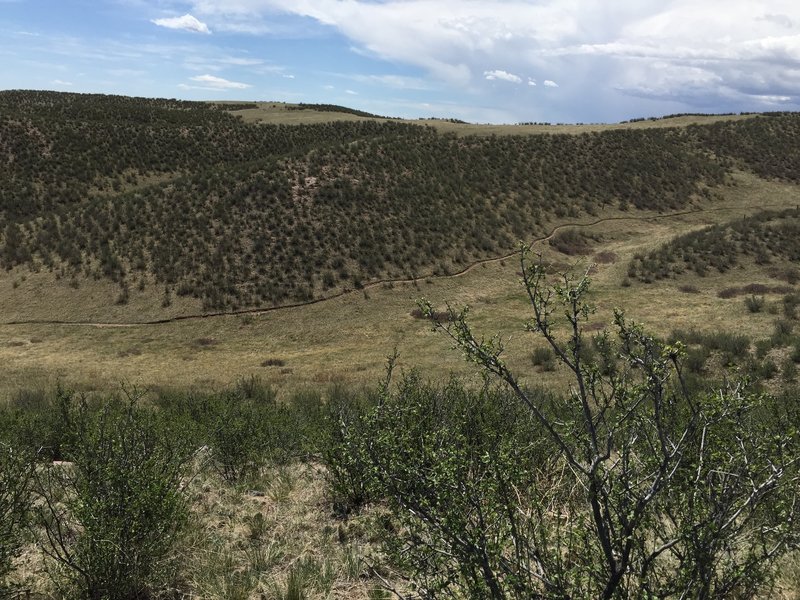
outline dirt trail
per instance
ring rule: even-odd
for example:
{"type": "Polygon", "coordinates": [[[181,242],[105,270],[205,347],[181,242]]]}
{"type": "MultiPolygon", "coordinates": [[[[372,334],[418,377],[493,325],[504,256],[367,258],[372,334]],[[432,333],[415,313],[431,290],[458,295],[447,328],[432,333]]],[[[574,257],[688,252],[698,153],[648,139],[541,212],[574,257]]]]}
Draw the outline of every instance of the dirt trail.
{"type": "MultiPolygon", "coordinates": [[[[314,299],[310,301],[267,307],[242,309],[242,310],[205,313],[185,315],[149,321],[115,322],[101,322],[77,320],[72,321],[58,320],[17,320],[2,322],[0,325],[73,325],[103,328],[118,328],[168,324],[181,321],[206,319],[251,314],[260,314],[303,307],[330,301],[350,294],[359,293],[382,285],[412,283],[428,279],[450,279],[464,276],[479,266],[504,260],[519,254],[519,250],[499,256],[480,260],[469,265],[459,272],[447,275],[400,279],[384,279],[371,282],[361,288],[344,290],[331,295],[314,299]]],[[[693,214],[732,211],[748,212],[752,209],[739,206],[724,206],[726,207],[700,208],[671,213],[645,216],[630,216],[609,217],[583,223],[564,223],[554,227],[545,235],[535,238],[529,242],[531,246],[547,241],[560,230],[568,228],[589,228],[606,222],[621,221],[637,221],[641,222],[673,218],[693,214]]],[[[771,208],[787,208],[786,204],[762,204],[756,208],[760,210],[771,208]]]]}

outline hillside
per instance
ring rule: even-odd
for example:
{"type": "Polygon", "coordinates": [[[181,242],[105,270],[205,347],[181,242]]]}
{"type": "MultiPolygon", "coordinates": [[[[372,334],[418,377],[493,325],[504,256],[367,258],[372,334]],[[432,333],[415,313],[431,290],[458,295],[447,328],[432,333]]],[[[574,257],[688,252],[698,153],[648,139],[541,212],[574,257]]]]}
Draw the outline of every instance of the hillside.
{"type": "Polygon", "coordinates": [[[800,279],[796,267],[781,270],[780,266],[787,263],[796,265],[800,260],[800,211],[796,208],[782,211],[761,211],[738,220],[718,224],[679,236],[659,248],[644,255],[637,255],[631,262],[628,275],[647,283],[659,279],[674,278],[686,272],[691,272],[703,278],[711,271],[723,273],[747,263],[763,266],[772,265],[767,271],[773,276],[794,284],[800,279]]]}
{"type": "MultiPolygon", "coordinates": [[[[797,387],[800,382],[800,211],[800,114],[681,116],[607,126],[481,126],[447,121],[403,122],[332,105],[206,103],[37,92],[0,92],[0,445],[0,488],[8,489],[0,545],[0,596],[40,598],[106,596],[132,573],[122,547],[142,548],[142,564],[158,566],[129,597],[263,598],[385,598],[413,591],[431,596],[488,597],[482,566],[488,558],[501,574],[499,597],[600,597],[602,551],[592,535],[584,464],[564,462],[585,455],[604,470],[606,516],[628,518],[631,500],[661,493],[638,531],[636,548],[659,547],[628,571],[625,594],[698,597],[710,580],[718,597],[795,598],[800,587],[797,546],[797,387]],[[529,567],[540,559],[529,552],[543,540],[564,592],[547,593],[529,567]],[[475,363],[513,372],[514,396],[482,377],[475,363]],[[707,548],[720,548],[712,575],[694,569],[709,558],[707,548]],[[530,259],[544,268],[520,263],[517,240],[531,242],[530,259]],[[109,564],[114,571],[105,590],[92,579],[109,564]],[[545,288],[520,286],[520,277],[538,277],[545,288]],[[609,445],[597,455],[592,430],[609,445]],[[468,306],[470,330],[456,312],[468,306]],[[660,471],[667,484],[647,483],[660,471]],[[717,527],[720,514],[736,527],[717,527]]],[[[620,546],[633,538],[616,525],[620,546]]]]}
{"type": "Polygon", "coordinates": [[[307,301],[378,280],[412,278],[457,272],[475,261],[511,252],[519,239],[531,239],[561,221],[612,211],[675,211],[712,198],[735,168],[793,182],[800,172],[800,116],[784,114],[676,128],[629,128],[573,135],[465,136],[438,133],[434,128],[343,113],[341,107],[315,107],[359,119],[293,126],[249,124],[234,116],[251,105],[212,104],[42,92],[0,92],[0,158],[7,166],[0,176],[0,263],[7,269],[51,272],[77,290],[94,279],[117,285],[116,302],[123,305],[139,294],[157,310],[181,296],[190,310],[233,310],[307,301]]]}

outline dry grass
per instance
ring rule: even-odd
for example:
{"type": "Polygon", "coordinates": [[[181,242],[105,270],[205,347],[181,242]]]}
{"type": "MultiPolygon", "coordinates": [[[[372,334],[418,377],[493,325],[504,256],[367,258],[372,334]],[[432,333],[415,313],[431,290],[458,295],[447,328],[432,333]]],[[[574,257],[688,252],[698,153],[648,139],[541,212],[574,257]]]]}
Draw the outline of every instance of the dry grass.
{"type": "MultiPolygon", "coordinates": [[[[431,126],[443,133],[454,133],[458,135],[524,135],[550,133],[559,134],[574,134],[622,129],[643,129],[650,128],[683,127],[694,124],[706,124],[722,121],[752,118],[752,115],[722,115],[718,116],[685,116],[652,121],[648,120],[631,123],[603,124],[510,125],[474,124],[453,123],[445,120],[433,119],[421,119],[413,120],[391,119],[410,123],[431,126]]],[[[293,105],[279,102],[257,102],[259,108],[233,111],[232,114],[239,116],[247,123],[280,124],[311,124],[335,121],[361,121],[374,119],[345,113],[310,110],[290,110],[293,105]]]]}
{"type": "Polygon", "coordinates": [[[365,559],[372,557],[373,547],[367,538],[370,518],[368,514],[357,515],[346,522],[332,519],[330,504],[326,501],[324,471],[319,466],[298,464],[288,467],[272,468],[247,488],[233,489],[211,475],[195,482],[191,490],[193,523],[181,553],[185,558],[181,576],[190,586],[193,598],[287,598],[290,579],[300,588],[308,599],[367,598],[370,590],[378,587],[378,582],[370,577],[365,559]]]}
{"type": "Polygon", "coordinates": [[[296,125],[303,124],[313,124],[336,121],[366,121],[375,119],[342,112],[331,112],[308,109],[298,110],[291,110],[292,104],[276,102],[258,102],[258,108],[232,111],[232,114],[240,117],[247,123],[296,125]]]}
{"type": "MultiPolygon", "coordinates": [[[[191,513],[190,524],[177,549],[178,576],[177,587],[189,598],[242,599],[302,597],[308,599],[368,599],[371,591],[379,587],[379,581],[371,576],[368,567],[379,559],[375,545],[369,540],[372,516],[369,511],[351,516],[346,522],[332,518],[331,507],[325,496],[326,481],[323,468],[312,464],[295,464],[287,467],[274,467],[264,472],[260,479],[240,489],[229,486],[204,467],[189,483],[187,492],[191,513]],[[290,596],[288,591],[291,584],[303,596],[290,596]]],[[[12,579],[30,598],[56,598],[41,551],[30,542],[16,561],[12,579]]]]}
{"type": "MultiPolygon", "coordinates": [[[[80,389],[109,389],[123,382],[145,386],[225,386],[241,377],[256,374],[282,391],[331,382],[372,385],[381,378],[386,356],[397,346],[402,368],[416,366],[439,380],[449,372],[476,376],[442,336],[431,333],[428,323],[411,315],[417,299],[427,297],[441,310],[446,302],[471,305],[471,318],[477,330],[488,333],[499,332],[507,338],[508,360],[522,372],[528,371],[531,340],[521,329],[527,315],[524,296],[518,282],[519,265],[514,257],[477,266],[464,275],[374,287],[314,305],[245,316],[228,316],[155,325],[103,327],[83,325],[0,325],[0,356],[5,370],[0,392],[26,387],[47,387],[59,379],[80,389]],[[261,365],[275,356],[286,363],[283,367],[266,368],[261,365]],[[215,344],[199,344],[202,339],[214,340],[215,344]]],[[[717,292],[724,288],[769,279],[769,274],[755,265],[728,273],[620,287],[633,253],[647,251],[683,232],[761,209],[766,205],[796,206],[797,188],[741,175],[712,212],[649,220],[637,219],[638,214],[615,213],[630,219],[607,222],[594,228],[604,236],[595,251],[616,255],[616,262],[598,261],[593,276],[593,298],[599,309],[592,322],[612,323],[612,309],[618,306],[659,333],[692,326],[709,330],[735,330],[756,337],[768,336],[773,317],[767,313],[748,314],[741,300],[717,298],[717,292]],[[678,285],[693,285],[699,293],[680,294],[678,285]]],[[[145,302],[119,307],[96,296],[101,286],[80,288],[71,302],[65,300],[70,286],[47,288],[44,279],[22,297],[15,294],[26,285],[34,286],[30,277],[14,291],[11,274],[0,274],[0,305],[13,317],[139,320],[148,316],[145,302]]],[[[537,384],[561,380],[562,372],[535,375],[537,384]]],[[[538,244],[548,261],[563,262],[565,258],[538,244]]],[[[576,258],[572,264],[581,270],[592,258],[576,258]]],[[[192,307],[170,307],[175,315],[192,307]]]]}

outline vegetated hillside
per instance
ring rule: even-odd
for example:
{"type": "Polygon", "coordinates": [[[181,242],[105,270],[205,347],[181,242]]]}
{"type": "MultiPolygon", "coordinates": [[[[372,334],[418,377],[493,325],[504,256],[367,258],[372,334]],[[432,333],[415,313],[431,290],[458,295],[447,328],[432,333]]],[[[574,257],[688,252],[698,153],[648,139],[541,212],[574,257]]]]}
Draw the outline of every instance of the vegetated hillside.
{"type": "Polygon", "coordinates": [[[333,289],[356,287],[370,280],[450,272],[476,260],[512,250],[517,241],[544,232],[546,223],[596,213],[604,208],[677,210],[724,182],[725,173],[735,165],[764,175],[792,179],[800,173],[797,129],[800,118],[790,115],[682,129],[621,130],[589,134],[459,138],[407,123],[365,121],[296,126],[248,125],[225,111],[229,105],[41,92],[2,92],[0,98],[0,204],[3,236],[0,259],[6,269],[21,265],[51,269],[60,276],[105,278],[120,283],[120,302],[125,302],[133,286],[160,285],[166,302],[172,293],[197,297],[211,310],[305,301],[333,289]],[[777,145],[785,150],[780,163],[765,162],[759,147],[777,145]]]}
{"type": "Polygon", "coordinates": [[[11,91],[0,93],[0,163],[6,167],[0,171],[0,210],[6,219],[18,220],[24,217],[37,217],[103,193],[115,193],[145,177],[204,172],[219,165],[236,164],[271,155],[288,155],[319,144],[351,141],[353,133],[342,129],[327,130],[323,127],[282,127],[258,128],[247,126],[228,112],[237,106],[110,96],[11,91]]]}
{"type": "Polygon", "coordinates": [[[301,110],[310,110],[322,112],[331,112],[347,114],[360,117],[382,119],[386,119],[391,118],[375,114],[339,105],[329,104],[300,103],[292,105],[286,105],[288,110],[292,111],[301,110]]]}
{"type": "MultiPolygon", "coordinates": [[[[629,266],[628,276],[646,282],[673,277],[686,272],[693,272],[700,277],[714,271],[722,273],[748,259],[759,265],[768,265],[772,263],[800,262],[800,209],[790,209],[782,211],[765,211],[737,220],[712,226],[680,236],[648,254],[636,256],[629,266]]],[[[783,275],[796,280],[797,275],[783,275]]]]}
{"type": "Polygon", "coordinates": [[[796,113],[775,112],[766,114],[756,119],[748,119],[735,122],[720,122],[705,126],[692,126],[688,127],[690,135],[696,138],[698,146],[706,148],[718,155],[732,158],[737,166],[753,171],[756,175],[766,178],[776,178],[796,182],[800,181],[800,145],[797,141],[800,137],[800,116],[796,113]]]}

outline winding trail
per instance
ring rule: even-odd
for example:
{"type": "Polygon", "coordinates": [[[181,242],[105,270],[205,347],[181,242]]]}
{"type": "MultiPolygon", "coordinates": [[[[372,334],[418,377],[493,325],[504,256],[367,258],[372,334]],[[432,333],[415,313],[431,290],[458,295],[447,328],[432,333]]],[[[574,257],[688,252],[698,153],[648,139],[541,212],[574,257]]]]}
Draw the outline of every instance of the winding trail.
{"type": "MultiPolygon", "coordinates": [[[[72,321],[33,319],[1,322],[0,325],[71,325],[104,328],[118,328],[161,325],[191,320],[196,320],[252,314],[261,314],[303,307],[330,301],[350,294],[361,293],[365,290],[388,284],[411,284],[427,279],[451,279],[464,276],[479,266],[505,260],[519,254],[519,249],[503,255],[480,260],[472,263],[460,271],[447,275],[433,276],[429,275],[415,278],[397,279],[384,279],[373,281],[357,289],[347,289],[328,296],[318,298],[308,301],[275,306],[206,313],[183,315],[168,318],[146,321],[118,322],[108,322],[81,320],[72,321]]],[[[570,228],[589,228],[606,222],[623,221],[637,221],[642,222],[674,218],[693,214],[732,211],[748,212],[752,210],[761,210],[769,208],[790,208],[784,203],[779,204],[762,204],[752,209],[746,207],[734,206],[707,208],[699,208],[671,213],[646,216],[628,216],[608,217],[585,223],[563,223],[552,228],[547,234],[529,241],[531,246],[547,241],[560,230],[570,228]]]]}

